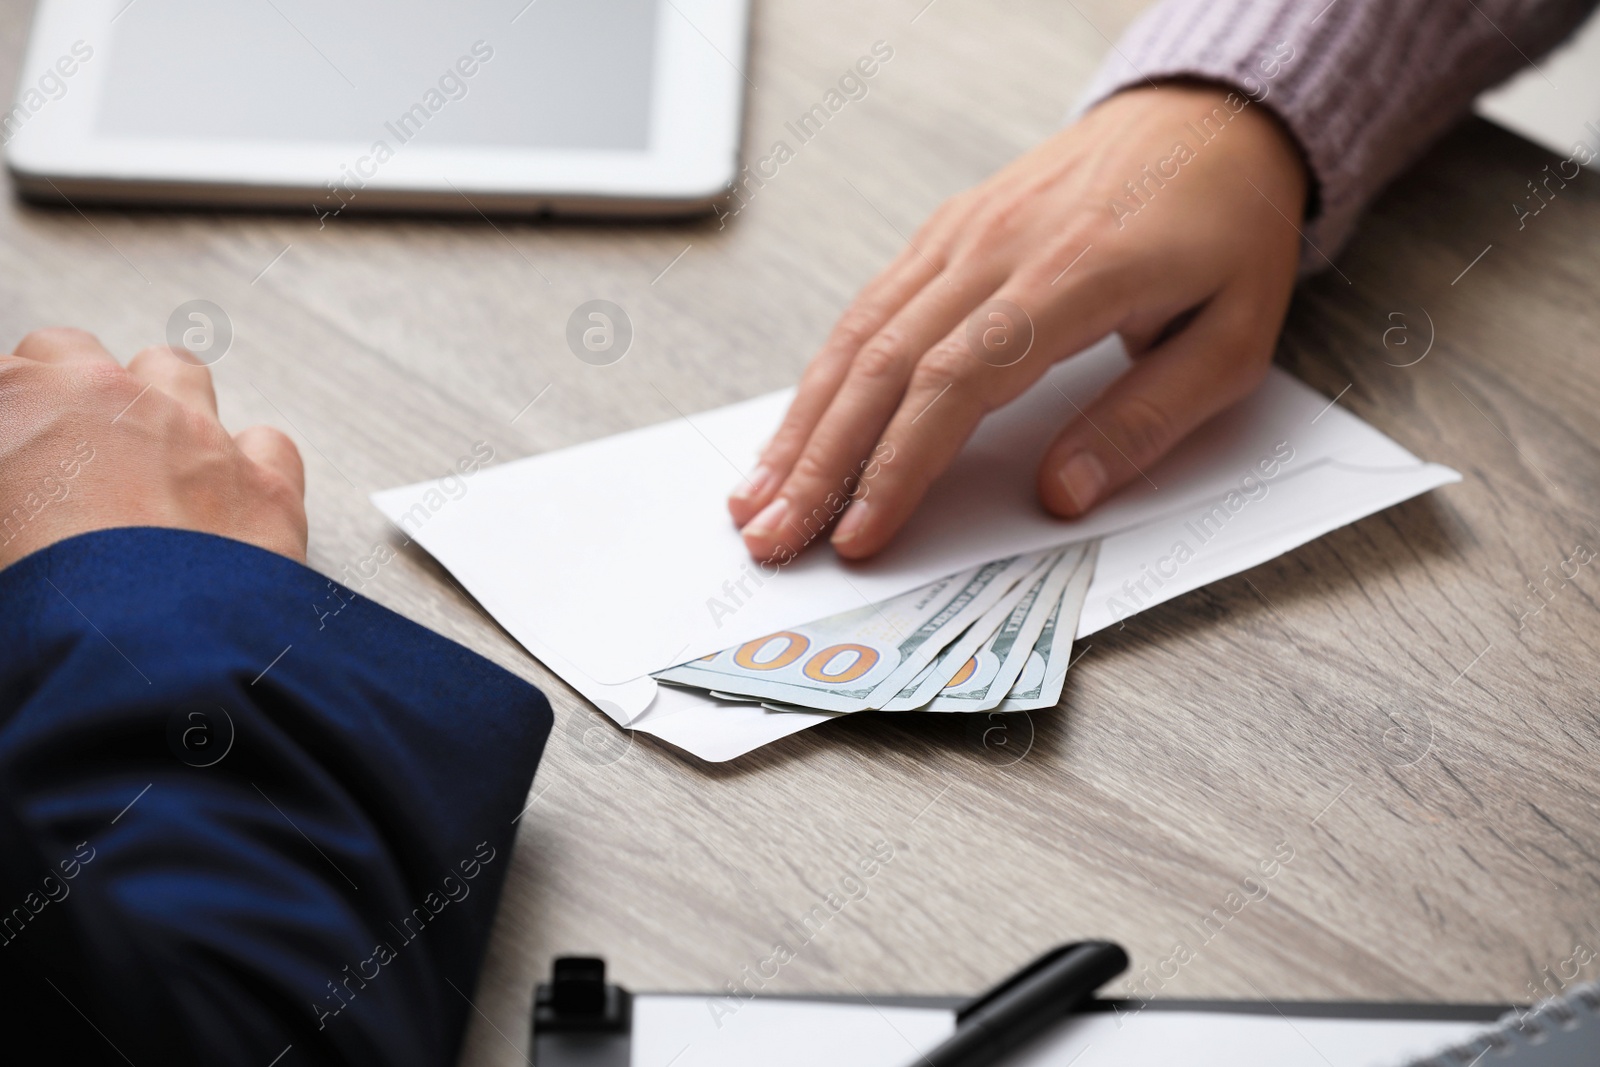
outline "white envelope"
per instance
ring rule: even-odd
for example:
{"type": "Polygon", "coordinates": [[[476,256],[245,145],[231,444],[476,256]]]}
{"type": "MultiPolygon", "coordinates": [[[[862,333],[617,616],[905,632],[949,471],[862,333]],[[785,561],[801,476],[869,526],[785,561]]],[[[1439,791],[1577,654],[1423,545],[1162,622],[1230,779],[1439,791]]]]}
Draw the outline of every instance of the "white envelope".
{"type": "Polygon", "coordinates": [[[1382,434],[1275,367],[1259,391],[1202,427],[1173,454],[1084,519],[1069,523],[1046,514],[1035,500],[1036,465],[1055,434],[1129,363],[1114,336],[1054,368],[1022,398],[986,419],[888,551],[865,563],[842,562],[822,540],[787,567],[759,567],[749,559],[726,510],[726,495],[754,465],[758,446],[774,431],[792,394],[786,391],[458,477],[374,493],[374,504],[444,565],[515,639],[618,723],[656,735],[707,760],[727,760],[832,716],[774,713],[655,684],[649,673],[809,620],[893,596],[957,570],[1003,556],[1096,537],[1105,538],[1079,636],[1201,585],[1258,564],[1323,533],[1460,477],[1448,468],[1422,462],[1382,434]]]}

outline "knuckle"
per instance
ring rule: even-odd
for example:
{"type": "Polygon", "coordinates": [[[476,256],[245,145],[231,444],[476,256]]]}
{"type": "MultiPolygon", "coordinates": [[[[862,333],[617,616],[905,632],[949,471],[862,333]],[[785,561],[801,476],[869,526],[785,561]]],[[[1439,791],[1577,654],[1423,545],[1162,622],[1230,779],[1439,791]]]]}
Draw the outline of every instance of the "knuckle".
{"type": "Polygon", "coordinates": [[[255,514],[269,516],[269,522],[274,524],[286,522],[292,539],[304,537],[307,525],[307,520],[302,496],[286,478],[275,472],[257,468],[255,474],[240,483],[244,506],[255,514]]]}
{"type": "Polygon", "coordinates": [[[303,469],[303,458],[298,447],[290,436],[276,427],[266,426],[262,428],[263,436],[271,442],[271,446],[282,461],[290,461],[303,469]]]}
{"type": "Polygon", "coordinates": [[[267,439],[273,442],[273,446],[287,454],[299,455],[298,449],[293,440],[286,432],[274,426],[262,425],[257,431],[267,439]]]}
{"type": "Polygon", "coordinates": [[[870,339],[876,330],[878,325],[877,316],[866,308],[852,307],[841,316],[834,327],[830,340],[837,347],[849,350],[858,349],[870,339]]]}
{"type": "Polygon", "coordinates": [[[1019,274],[1043,281],[1047,286],[1059,279],[1072,278],[1079,279],[1091,273],[1103,257],[1094,255],[1094,235],[1085,232],[1081,227],[1069,225],[1058,235],[1052,238],[1045,247],[1019,270],[1019,274]]]}
{"type": "Polygon", "coordinates": [[[904,357],[905,340],[900,331],[889,327],[878,331],[861,347],[854,361],[852,369],[856,377],[870,381],[892,378],[899,374],[904,357]]]}
{"type": "Polygon", "coordinates": [[[217,421],[202,413],[181,404],[174,404],[185,435],[196,439],[207,452],[220,455],[234,451],[232,438],[217,421]]]}
{"type": "Polygon", "coordinates": [[[179,358],[174,350],[167,346],[148,346],[139,350],[129,362],[129,367],[140,366],[151,363],[164,364],[175,362],[179,362],[179,358]]]}
{"type": "Polygon", "coordinates": [[[920,385],[936,385],[940,387],[947,383],[972,376],[982,365],[969,349],[965,339],[952,336],[944,339],[927,352],[919,362],[913,374],[913,383],[920,385]]]}
{"type": "Polygon", "coordinates": [[[19,344],[17,349],[51,349],[89,344],[98,344],[98,340],[92,333],[76,327],[41,327],[27,333],[19,344]]]}
{"type": "Polygon", "coordinates": [[[131,398],[130,388],[136,384],[128,373],[115,363],[96,361],[70,364],[71,379],[74,391],[90,393],[107,393],[119,396],[127,392],[131,398]]]}
{"type": "Polygon", "coordinates": [[[139,415],[147,433],[159,439],[167,449],[181,451],[207,470],[226,470],[238,462],[241,449],[219,421],[209,415],[170,398],[156,388],[133,408],[130,416],[139,415]]]}
{"type": "Polygon", "coordinates": [[[1110,415],[1111,430],[1129,456],[1142,463],[1165,452],[1172,440],[1174,431],[1172,419],[1157,405],[1142,397],[1129,397],[1116,405],[1110,415]]]}
{"type": "Polygon", "coordinates": [[[824,457],[808,456],[797,462],[796,467],[783,492],[799,514],[818,505],[833,507],[835,518],[839,507],[856,492],[861,482],[861,467],[855,463],[829,464],[824,457]]]}
{"type": "Polygon", "coordinates": [[[292,513],[298,512],[303,504],[301,496],[285,477],[273,472],[263,470],[258,479],[260,493],[273,508],[292,513]]]}
{"type": "Polygon", "coordinates": [[[992,247],[1009,241],[1022,224],[1024,208],[1014,197],[996,197],[987,202],[974,218],[970,228],[976,236],[975,244],[980,247],[992,247]]]}
{"type": "Polygon", "coordinates": [[[971,228],[976,235],[980,244],[990,244],[1007,229],[1008,213],[1004,202],[990,202],[974,219],[971,228]]]}
{"type": "Polygon", "coordinates": [[[797,457],[790,476],[790,484],[804,487],[809,490],[826,484],[829,478],[829,472],[815,453],[809,450],[797,457]]]}
{"type": "Polygon", "coordinates": [[[142,374],[173,382],[206,383],[211,382],[211,372],[207,366],[195,362],[194,357],[185,351],[165,346],[151,346],[139,351],[129,363],[130,370],[136,369],[142,374]]]}
{"type": "Polygon", "coordinates": [[[243,429],[236,435],[236,439],[255,443],[268,444],[275,448],[293,448],[292,441],[287,435],[277,428],[267,424],[254,424],[243,429]]]}

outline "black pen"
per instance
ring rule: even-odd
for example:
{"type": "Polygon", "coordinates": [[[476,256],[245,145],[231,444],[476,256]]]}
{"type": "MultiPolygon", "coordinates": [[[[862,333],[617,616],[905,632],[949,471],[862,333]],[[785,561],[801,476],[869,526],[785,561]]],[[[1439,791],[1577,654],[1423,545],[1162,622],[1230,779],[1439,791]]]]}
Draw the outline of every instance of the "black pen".
{"type": "Polygon", "coordinates": [[[1127,969],[1129,961],[1124,949],[1112,942],[1086,941],[1062,945],[1041,957],[997,987],[963,1007],[956,1015],[957,1030],[948,1040],[915,1062],[924,1067],[987,1067],[1027,1042],[1088,998],[1105,983],[1127,969]]]}

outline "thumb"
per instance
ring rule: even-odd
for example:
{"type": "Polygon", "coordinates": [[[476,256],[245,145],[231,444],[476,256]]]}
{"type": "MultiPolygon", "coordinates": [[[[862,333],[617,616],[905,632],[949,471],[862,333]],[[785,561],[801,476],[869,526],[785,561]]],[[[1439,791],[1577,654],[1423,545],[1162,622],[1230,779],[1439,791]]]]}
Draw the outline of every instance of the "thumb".
{"type": "Polygon", "coordinates": [[[1059,434],[1042,459],[1037,479],[1039,499],[1050,513],[1069,518],[1081,516],[1124,485],[1137,480],[1149,481],[1148,469],[1200,424],[1249,394],[1263,380],[1271,360],[1275,332],[1264,332],[1249,303],[1228,300],[1220,294],[1185,328],[1144,355],[1086,408],[1059,434]]]}

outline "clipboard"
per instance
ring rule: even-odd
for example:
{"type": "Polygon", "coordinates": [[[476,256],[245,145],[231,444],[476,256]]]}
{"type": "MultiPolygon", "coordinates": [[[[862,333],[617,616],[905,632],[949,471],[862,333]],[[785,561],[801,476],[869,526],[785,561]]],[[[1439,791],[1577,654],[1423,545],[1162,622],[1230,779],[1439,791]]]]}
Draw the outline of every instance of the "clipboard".
{"type": "MultiPolygon", "coordinates": [[[[955,1012],[973,1000],[956,996],[750,995],[630,992],[605,981],[605,961],[588,956],[556,959],[550,981],[537,987],[532,1027],[533,1062],[539,1067],[692,1067],[741,1063],[815,1063],[829,1067],[908,1065],[953,1032],[955,1012]],[[826,1042],[835,1038],[849,1048],[845,1058],[826,1042]],[[812,1057],[797,1047],[809,1040],[820,1044],[812,1057]]],[[[1176,1041],[1193,1050],[1196,1042],[1246,1040],[1260,1047],[1263,1033],[1281,1042],[1305,1042],[1303,1061],[1323,1067],[1398,1065],[1475,1036],[1511,1010],[1508,1005],[1099,998],[1090,1000],[1035,1042],[1003,1062],[1009,1067],[1054,1067],[1076,1061],[1080,1067],[1116,1067],[1170,1061],[1149,1058],[1152,1046],[1176,1041]],[[1098,1041],[1101,1051],[1077,1061],[1098,1041]],[[1339,1059],[1342,1051],[1366,1059],[1339,1059]]],[[[1263,1063],[1290,1064],[1281,1054],[1262,1048],[1263,1063]]],[[[1223,1049],[1216,1062],[1237,1062],[1237,1057],[1223,1049]]]]}

